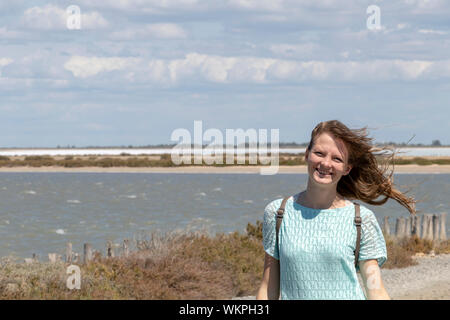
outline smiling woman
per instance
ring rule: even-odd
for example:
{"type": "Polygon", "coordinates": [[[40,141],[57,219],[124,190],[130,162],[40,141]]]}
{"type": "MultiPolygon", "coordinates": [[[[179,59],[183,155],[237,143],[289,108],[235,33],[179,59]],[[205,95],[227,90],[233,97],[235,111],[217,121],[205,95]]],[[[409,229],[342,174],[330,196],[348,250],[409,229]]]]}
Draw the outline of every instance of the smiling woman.
{"type": "Polygon", "coordinates": [[[386,176],[387,167],[380,169],[375,153],[386,150],[373,147],[364,129],[351,130],[339,121],[335,120],[320,123],[314,128],[305,155],[309,176],[306,190],[295,195],[273,201],[266,206],[263,227],[263,243],[265,251],[265,261],[263,278],[257,297],[259,299],[278,299],[281,292],[281,299],[390,299],[381,279],[380,267],[387,261],[386,243],[374,213],[363,205],[353,203],[349,200],[359,200],[374,205],[383,205],[390,197],[403,205],[410,213],[415,214],[415,199],[407,197],[393,186],[392,176],[393,172],[386,176]],[[366,294],[362,290],[357,277],[358,270],[364,283],[366,294]],[[360,215],[362,222],[358,222],[361,229],[355,227],[358,218],[354,219],[355,213],[360,215]],[[283,217],[281,225],[275,221],[283,217]],[[380,196],[385,196],[380,200],[376,200],[380,196]]]}

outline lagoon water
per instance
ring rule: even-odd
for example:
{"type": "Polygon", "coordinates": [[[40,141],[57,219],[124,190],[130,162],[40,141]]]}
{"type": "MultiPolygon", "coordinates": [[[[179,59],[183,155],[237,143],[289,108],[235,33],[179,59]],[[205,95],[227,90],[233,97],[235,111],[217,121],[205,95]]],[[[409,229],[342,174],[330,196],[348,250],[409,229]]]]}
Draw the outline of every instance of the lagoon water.
{"type": "MultiPolygon", "coordinates": [[[[83,243],[90,242],[95,249],[104,253],[106,241],[110,240],[119,244],[124,238],[133,239],[148,238],[152,232],[164,232],[176,230],[206,230],[213,234],[219,232],[244,231],[248,222],[254,223],[262,219],[265,206],[272,200],[304,190],[307,182],[307,174],[280,174],[272,176],[264,176],[256,174],[174,174],[152,173],[0,173],[0,256],[10,255],[22,258],[29,257],[35,252],[41,260],[47,260],[47,253],[55,252],[63,255],[66,242],[72,242],[74,251],[82,253],[83,243]]],[[[448,212],[450,205],[450,174],[395,174],[395,183],[404,191],[410,188],[410,194],[419,200],[417,207],[419,214],[448,212]]],[[[408,217],[408,211],[392,199],[381,207],[364,204],[374,211],[381,226],[385,215],[390,217],[391,232],[393,232],[396,217],[408,217]]],[[[447,234],[449,235],[450,217],[447,217],[447,234]]]]}

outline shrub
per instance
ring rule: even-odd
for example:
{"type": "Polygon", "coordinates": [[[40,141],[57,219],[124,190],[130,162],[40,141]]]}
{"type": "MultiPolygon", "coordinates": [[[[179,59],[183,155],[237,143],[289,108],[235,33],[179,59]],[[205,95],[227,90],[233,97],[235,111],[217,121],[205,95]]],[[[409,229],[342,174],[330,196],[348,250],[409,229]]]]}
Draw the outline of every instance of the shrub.
{"type": "Polygon", "coordinates": [[[424,158],[418,157],[416,157],[412,159],[413,162],[419,165],[430,165],[434,163],[430,160],[424,158]]]}
{"type": "Polygon", "coordinates": [[[393,238],[385,237],[386,241],[387,255],[387,261],[382,267],[388,269],[399,268],[403,268],[417,264],[417,262],[413,260],[412,255],[414,255],[396,242],[393,238]]]}

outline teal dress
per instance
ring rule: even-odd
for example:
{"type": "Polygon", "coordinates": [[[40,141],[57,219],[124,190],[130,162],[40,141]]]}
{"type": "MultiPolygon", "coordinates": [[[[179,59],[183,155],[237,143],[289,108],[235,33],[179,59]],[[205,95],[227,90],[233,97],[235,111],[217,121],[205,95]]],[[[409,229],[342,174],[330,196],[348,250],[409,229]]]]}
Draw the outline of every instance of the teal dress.
{"type": "MultiPolygon", "coordinates": [[[[355,259],[354,254],[356,242],[356,228],[354,224],[354,204],[348,200],[345,207],[330,209],[314,209],[302,206],[296,202],[298,194],[287,200],[279,235],[279,248],[276,244],[276,212],[281,205],[282,199],[275,200],[268,204],[265,209],[263,227],[263,245],[266,253],[280,261],[280,288],[282,300],[336,300],[340,299],[353,300],[365,300],[366,298],[357,278],[357,273],[359,266],[355,269],[354,263],[355,259]]],[[[373,212],[359,202],[361,206],[360,214],[362,219],[361,234],[361,243],[359,260],[377,259],[380,268],[387,259],[386,243],[381,229],[373,212]]]]}

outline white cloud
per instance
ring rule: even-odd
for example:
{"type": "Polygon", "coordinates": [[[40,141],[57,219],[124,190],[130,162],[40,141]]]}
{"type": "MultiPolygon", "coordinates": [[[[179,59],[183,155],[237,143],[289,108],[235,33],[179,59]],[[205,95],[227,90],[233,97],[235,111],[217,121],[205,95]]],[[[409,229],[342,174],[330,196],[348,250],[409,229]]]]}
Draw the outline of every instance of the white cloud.
{"type": "Polygon", "coordinates": [[[0,58],[0,67],[2,67],[10,64],[15,60],[8,58],[0,58]]]}
{"type": "Polygon", "coordinates": [[[167,60],[155,59],[147,62],[133,58],[104,58],[72,57],[63,67],[72,72],[75,77],[86,78],[105,72],[115,70],[124,70],[123,79],[130,82],[152,83],[164,86],[171,86],[200,81],[222,84],[251,83],[258,84],[265,83],[317,81],[332,82],[353,82],[357,83],[387,81],[415,81],[450,77],[450,60],[436,61],[412,60],[391,60],[347,61],[340,62],[330,61],[305,61],[251,57],[228,57],[190,53],[182,59],[167,60]]]}
{"type": "Polygon", "coordinates": [[[397,25],[397,30],[402,30],[410,27],[410,24],[406,23],[400,23],[398,24],[397,25]]]}
{"type": "Polygon", "coordinates": [[[419,29],[418,32],[424,34],[431,34],[444,35],[448,33],[449,32],[439,30],[427,29],[419,29]]]}
{"type": "Polygon", "coordinates": [[[8,58],[0,58],[0,79],[4,78],[3,77],[2,72],[2,67],[6,66],[12,63],[13,61],[12,59],[8,58]]]}
{"type": "Polygon", "coordinates": [[[444,7],[446,6],[448,1],[442,0],[404,0],[404,2],[408,5],[413,6],[419,9],[434,9],[444,7]]]}
{"type": "Polygon", "coordinates": [[[121,70],[133,65],[139,60],[134,58],[107,57],[109,58],[95,57],[73,56],[64,64],[64,68],[72,73],[74,77],[81,78],[87,78],[98,74],[102,72],[107,72],[115,70],[121,70]]]}
{"type": "Polygon", "coordinates": [[[450,61],[393,60],[347,61],[342,62],[326,61],[301,61],[252,57],[226,57],[206,55],[195,53],[189,53],[184,59],[166,60],[154,60],[149,63],[150,77],[153,81],[161,81],[165,83],[177,84],[183,81],[194,81],[199,79],[210,82],[231,84],[243,82],[252,83],[313,81],[350,82],[392,81],[396,80],[407,81],[425,80],[431,78],[450,77],[450,61]]]}
{"type": "Polygon", "coordinates": [[[176,24],[170,23],[159,23],[157,24],[152,24],[130,28],[112,33],[110,37],[116,40],[130,40],[150,37],[148,38],[169,39],[173,39],[186,38],[187,36],[185,30],[181,27],[176,24]]]}
{"type": "Polygon", "coordinates": [[[284,9],[284,0],[228,0],[228,5],[231,7],[246,9],[251,10],[275,11],[280,11],[284,9]]]}
{"type": "Polygon", "coordinates": [[[197,53],[189,53],[184,59],[180,59],[164,62],[159,61],[158,66],[158,70],[162,76],[169,78],[173,84],[183,79],[190,78],[199,78],[207,81],[219,83],[248,82],[247,81],[259,83],[266,81],[265,77],[267,68],[275,61],[274,59],[243,57],[225,57],[199,54],[197,53]],[[168,71],[168,75],[161,72],[165,70],[168,71]]]}
{"type": "Polygon", "coordinates": [[[103,8],[110,8],[129,11],[138,11],[148,13],[158,13],[160,9],[187,9],[195,7],[201,8],[200,3],[201,1],[203,5],[210,3],[210,0],[206,1],[202,0],[121,0],[109,1],[105,2],[104,0],[81,0],[77,1],[80,5],[92,7],[103,8]]]}
{"type": "MultiPolygon", "coordinates": [[[[280,59],[246,56],[223,56],[202,54],[194,52],[187,54],[182,59],[156,59],[146,60],[142,58],[122,57],[73,56],[61,64],[65,70],[70,71],[75,78],[87,79],[107,72],[116,71],[115,80],[131,83],[152,84],[169,87],[198,82],[206,82],[220,84],[234,84],[245,83],[252,84],[275,83],[295,83],[308,81],[360,83],[388,81],[424,81],[432,79],[450,78],[450,60],[406,60],[396,59],[357,61],[351,60],[355,54],[344,50],[341,54],[345,61],[331,61],[292,59],[280,59]]],[[[63,79],[64,75],[56,69],[51,73],[44,73],[57,79],[63,79]]],[[[111,85],[112,76],[102,77],[101,82],[106,86],[111,85]]],[[[5,58],[0,58],[0,67],[11,63],[13,59],[5,58]]],[[[28,64],[32,68],[33,62],[28,64]]],[[[68,82],[61,82],[62,86],[68,82]]],[[[10,74],[15,74],[13,69],[10,74]]]]}
{"type": "MultiPolygon", "coordinates": [[[[21,20],[22,24],[30,28],[49,30],[54,29],[67,29],[67,21],[70,16],[68,14],[65,9],[49,4],[44,7],[37,7],[28,8],[24,13],[21,20]]],[[[101,14],[95,11],[87,13],[83,13],[83,10],[79,10],[81,11],[80,21],[81,29],[90,29],[103,28],[108,26],[108,23],[101,14]]]]}
{"type": "Polygon", "coordinates": [[[356,62],[354,61],[336,62],[312,61],[304,62],[295,62],[279,61],[271,67],[270,73],[276,79],[307,81],[309,80],[328,81],[342,81],[357,82],[394,80],[417,80],[428,71],[426,70],[434,63],[429,61],[413,61],[391,60],[377,60],[373,61],[356,62]]]}
{"type": "MultiPolygon", "coordinates": [[[[180,11],[213,12],[211,11],[223,12],[223,10],[232,9],[250,12],[273,12],[278,13],[283,12],[288,13],[294,10],[314,9],[335,11],[347,7],[361,6],[360,0],[347,0],[345,6],[342,4],[342,0],[251,0],[221,0],[217,1],[205,0],[118,0],[114,1],[92,0],[78,0],[77,3],[82,6],[100,8],[106,8],[152,14],[160,14],[165,12],[171,14],[175,11],[180,11]]],[[[281,16],[266,17],[273,18],[279,21],[281,16]]]]}
{"type": "MultiPolygon", "coordinates": [[[[309,9],[332,10],[341,9],[344,7],[341,0],[304,0],[300,1],[296,0],[228,0],[227,5],[231,7],[238,8],[255,10],[274,11],[289,11],[293,9],[309,9]]],[[[347,7],[351,7],[353,8],[359,4],[357,0],[347,0],[345,4],[347,7]]]]}

